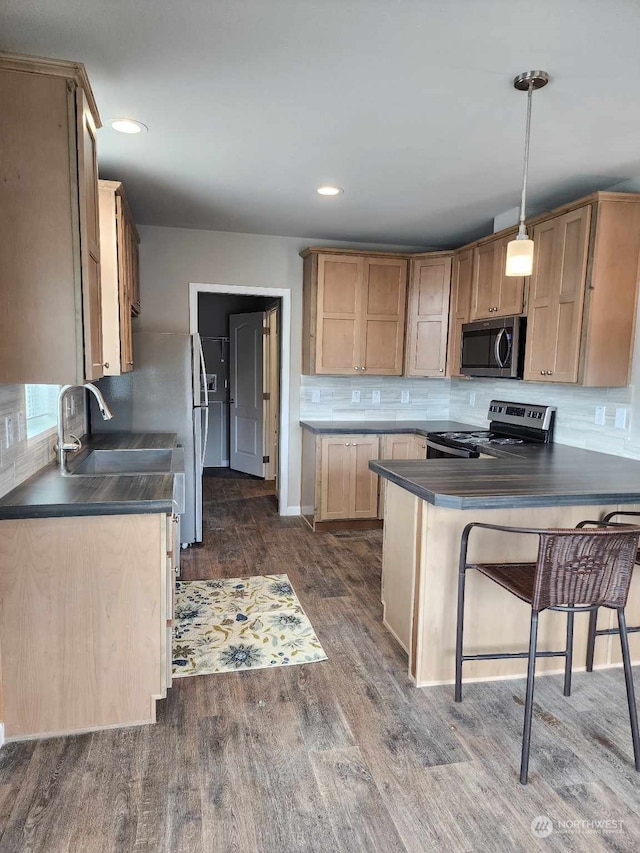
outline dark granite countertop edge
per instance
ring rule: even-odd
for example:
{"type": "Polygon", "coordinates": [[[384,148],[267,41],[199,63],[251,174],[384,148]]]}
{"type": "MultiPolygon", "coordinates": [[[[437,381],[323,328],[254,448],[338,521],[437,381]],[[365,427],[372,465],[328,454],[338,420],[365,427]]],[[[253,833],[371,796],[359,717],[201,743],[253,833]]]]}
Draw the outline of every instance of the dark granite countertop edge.
{"type": "Polygon", "coordinates": [[[368,422],[358,421],[351,423],[343,421],[298,421],[301,427],[316,435],[331,434],[339,435],[352,434],[372,435],[379,434],[412,434],[424,436],[437,431],[471,431],[483,428],[446,419],[434,419],[425,422],[425,426],[417,426],[413,419],[406,422],[398,421],[381,422],[372,421],[368,422]],[[434,428],[435,423],[439,426],[434,428]]]}
{"type": "MultiPolygon", "coordinates": [[[[88,516],[170,513],[174,512],[173,493],[174,473],[133,474],[137,483],[130,498],[126,496],[131,493],[133,480],[129,474],[61,477],[55,463],[49,463],[0,499],[0,520],[10,520],[88,516]],[[106,484],[111,494],[104,494],[106,484]]],[[[173,433],[161,432],[140,433],[134,432],[89,435],[83,438],[83,456],[89,449],[156,448],[175,448],[177,436],[173,433]]]]}
{"type": "Polygon", "coordinates": [[[59,518],[64,517],[145,514],[169,514],[174,511],[173,500],[137,500],[113,502],[75,504],[71,503],[0,506],[0,520],[12,520],[44,518],[59,518]]]}
{"type": "Polygon", "coordinates": [[[462,510],[476,509],[527,508],[561,506],[575,506],[633,504],[640,503],[640,491],[624,493],[614,492],[584,492],[551,494],[501,495],[479,495],[475,497],[465,497],[432,491],[406,478],[389,471],[385,466],[373,460],[369,465],[371,470],[419,498],[438,507],[462,510]]]}

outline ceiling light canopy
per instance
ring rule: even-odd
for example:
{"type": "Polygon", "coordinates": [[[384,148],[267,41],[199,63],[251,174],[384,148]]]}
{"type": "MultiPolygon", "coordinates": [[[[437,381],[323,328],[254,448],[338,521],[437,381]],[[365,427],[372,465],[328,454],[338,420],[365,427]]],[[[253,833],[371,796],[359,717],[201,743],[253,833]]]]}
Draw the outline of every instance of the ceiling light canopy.
{"type": "Polygon", "coordinates": [[[317,188],[316,192],[323,196],[335,196],[339,195],[343,193],[343,189],[335,186],[328,185],[324,185],[317,188]]]}
{"type": "Polygon", "coordinates": [[[113,129],[121,133],[128,134],[137,134],[147,132],[148,130],[147,126],[140,122],[129,118],[117,118],[111,120],[110,124],[113,129]]]}
{"type": "Polygon", "coordinates": [[[513,84],[516,89],[527,92],[527,110],[523,178],[518,235],[515,240],[510,241],[507,246],[505,276],[528,276],[532,274],[533,266],[534,243],[529,238],[526,230],[525,221],[526,197],[528,170],[532,95],[534,90],[544,87],[549,81],[549,76],[545,71],[535,70],[522,73],[514,79],[513,84]]]}

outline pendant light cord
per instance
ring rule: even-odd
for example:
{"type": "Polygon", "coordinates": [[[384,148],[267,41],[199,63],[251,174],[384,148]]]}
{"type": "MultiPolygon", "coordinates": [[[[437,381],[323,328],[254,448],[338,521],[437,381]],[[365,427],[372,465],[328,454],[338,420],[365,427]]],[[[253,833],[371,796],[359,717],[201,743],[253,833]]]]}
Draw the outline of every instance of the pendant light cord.
{"type": "Polygon", "coordinates": [[[527,239],[525,224],[526,194],[527,186],[529,152],[532,98],[534,87],[533,81],[529,81],[527,96],[527,109],[525,141],[522,192],[519,224],[518,239],[527,239]]]}

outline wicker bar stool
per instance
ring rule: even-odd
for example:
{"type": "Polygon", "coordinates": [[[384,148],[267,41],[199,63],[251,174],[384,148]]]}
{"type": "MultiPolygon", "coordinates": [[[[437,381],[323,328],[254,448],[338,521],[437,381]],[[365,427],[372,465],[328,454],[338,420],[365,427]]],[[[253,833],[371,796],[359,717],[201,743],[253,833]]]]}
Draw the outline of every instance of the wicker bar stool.
{"type": "MultiPolygon", "coordinates": [[[[586,668],[588,672],[593,672],[593,667],[596,637],[601,636],[610,635],[619,633],[619,628],[601,629],[597,629],[597,619],[598,611],[594,610],[590,614],[588,633],[586,663],[586,668]]],[[[624,526],[629,527],[630,525],[623,522],[613,522],[613,518],[618,517],[631,517],[640,518],[640,512],[634,511],[613,511],[603,517],[602,521],[582,521],[576,527],[581,528],[587,526],[605,527],[610,526],[624,526]]],[[[640,632],[640,626],[627,626],[626,629],[627,634],[632,633],[640,632]]],[[[636,564],[640,564],[640,550],[636,557],[636,564]]]]}
{"type": "Polygon", "coordinates": [[[574,616],[576,612],[595,611],[602,606],[616,609],[618,617],[635,763],[635,769],[640,772],[640,740],[624,608],[626,604],[633,567],[639,547],[640,528],[614,526],[568,530],[520,528],[474,522],[465,527],[461,542],[458,591],[456,654],[455,701],[462,701],[462,669],[464,661],[477,660],[527,658],[528,662],[520,777],[521,784],[527,785],[531,732],[536,657],[565,657],[564,696],[570,696],[574,616]],[[464,655],[463,647],[464,613],[466,572],[471,569],[476,570],[531,606],[530,639],[528,652],[464,655]],[[540,538],[536,562],[518,563],[468,563],[467,556],[470,533],[475,527],[512,534],[536,535],[540,538]],[[546,609],[567,612],[566,648],[561,651],[537,651],[538,616],[540,612],[546,609]]]}

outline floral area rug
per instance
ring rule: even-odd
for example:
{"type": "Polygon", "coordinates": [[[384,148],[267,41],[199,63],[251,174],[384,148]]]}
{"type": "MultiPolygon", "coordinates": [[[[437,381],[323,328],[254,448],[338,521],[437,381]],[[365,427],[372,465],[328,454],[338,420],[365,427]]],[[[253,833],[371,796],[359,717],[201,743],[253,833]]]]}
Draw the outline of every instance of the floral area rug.
{"type": "Polygon", "coordinates": [[[286,573],[244,578],[176,582],[176,599],[173,635],[173,677],[179,677],[316,662],[327,658],[308,618],[305,614],[286,573]]]}

